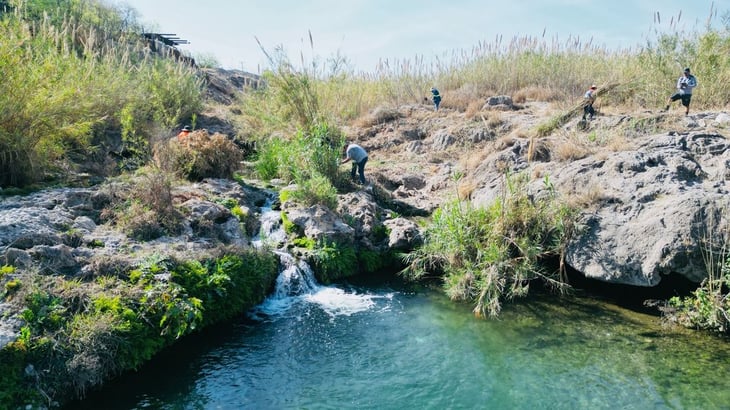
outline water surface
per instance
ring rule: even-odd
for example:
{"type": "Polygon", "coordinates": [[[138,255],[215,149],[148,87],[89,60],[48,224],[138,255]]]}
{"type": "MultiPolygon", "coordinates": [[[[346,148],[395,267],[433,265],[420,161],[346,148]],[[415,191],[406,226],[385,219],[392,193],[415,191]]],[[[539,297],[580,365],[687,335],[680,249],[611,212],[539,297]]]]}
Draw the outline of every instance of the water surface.
{"type": "Polygon", "coordinates": [[[698,332],[662,327],[657,317],[641,314],[598,301],[573,298],[532,298],[529,303],[507,304],[499,320],[476,320],[467,306],[455,304],[434,290],[399,286],[326,287],[317,285],[313,291],[295,296],[272,298],[248,316],[189,338],[137,372],[124,377],[72,407],[76,409],[417,409],[701,409],[730,408],[730,343],[698,332]]]}

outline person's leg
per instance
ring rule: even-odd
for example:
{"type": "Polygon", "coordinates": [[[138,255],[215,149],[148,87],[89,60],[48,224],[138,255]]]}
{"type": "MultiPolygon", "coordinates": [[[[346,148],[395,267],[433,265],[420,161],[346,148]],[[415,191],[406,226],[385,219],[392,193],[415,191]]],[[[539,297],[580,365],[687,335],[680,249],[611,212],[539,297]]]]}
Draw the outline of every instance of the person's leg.
{"type": "Polygon", "coordinates": [[[665,111],[668,111],[672,102],[676,101],[682,98],[682,97],[679,93],[675,93],[669,97],[667,104],[665,108],[665,111]]]}
{"type": "Polygon", "coordinates": [[[356,171],[358,168],[358,164],[353,161],[352,160],[351,174],[351,178],[354,182],[356,175],[356,171]]]}
{"type": "Polygon", "coordinates": [[[684,95],[682,99],[682,105],[685,106],[686,112],[685,110],[685,115],[688,115],[689,111],[689,108],[691,100],[691,94],[687,94],[689,95],[684,95]]]}
{"type": "Polygon", "coordinates": [[[593,108],[592,104],[587,107],[588,109],[588,116],[589,120],[592,120],[594,116],[595,112],[594,108],[593,108]]]}
{"type": "Polygon", "coordinates": [[[358,164],[358,169],[360,180],[360,181],[364,186],[366,183],[366,181],[364,173],[365,164],[367,163],[368,158],[366,157],[359,163],[358,164]]]}

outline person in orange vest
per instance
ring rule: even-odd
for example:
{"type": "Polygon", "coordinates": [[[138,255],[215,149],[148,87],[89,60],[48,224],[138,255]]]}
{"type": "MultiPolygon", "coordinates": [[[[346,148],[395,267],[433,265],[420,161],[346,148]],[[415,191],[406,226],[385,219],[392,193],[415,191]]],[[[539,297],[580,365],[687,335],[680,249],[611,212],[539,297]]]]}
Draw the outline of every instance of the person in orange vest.
{"type": "Polygon", "coordinates": [[[183,141],[190,133],[191,131],[191,127],[187,125],[185,126],[184,126],[177,136],[177,137],[179,141],[183,141]]]}

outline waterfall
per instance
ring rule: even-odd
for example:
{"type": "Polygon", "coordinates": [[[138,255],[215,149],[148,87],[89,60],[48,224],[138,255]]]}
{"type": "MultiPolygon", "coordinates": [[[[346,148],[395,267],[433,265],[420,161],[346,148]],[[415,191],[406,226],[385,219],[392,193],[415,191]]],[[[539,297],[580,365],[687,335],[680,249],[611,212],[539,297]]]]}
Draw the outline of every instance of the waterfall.
{"type": "Polygon", "coordinates": [[[360,294],[333,286],[324,286],[318,283],[311,268],[306,261],[297,259],[285,249],[286,235],[282,226],[280,212],[272,210],[270,201],[262,207],[261,226],[259,234],[252,239],[252,244],[259,248],[268,246],[277,250],[273,251],[279,256],[280,264],[280,272],[277,278],[274,292],[260,305],[253,309],[249,314],[254,318],[259,318],[284,314],[294,305],[305,304],[317,306],[332,317],[343,315],[349,315],[367,310],[375,305],[374,299],[376,295],[360,294]]]}

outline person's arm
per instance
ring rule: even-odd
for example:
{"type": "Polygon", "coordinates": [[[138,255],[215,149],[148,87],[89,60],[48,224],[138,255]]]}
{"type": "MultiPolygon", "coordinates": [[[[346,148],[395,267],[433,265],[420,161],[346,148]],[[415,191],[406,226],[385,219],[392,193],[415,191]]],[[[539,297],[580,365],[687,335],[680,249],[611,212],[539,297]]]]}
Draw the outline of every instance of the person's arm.
{"type": "Polygon", "coordinates": [[[691,87],[695,87],[697,86],[697,82],[696,77],[692,76],[688,78],[687,84],[691,87]]]}

